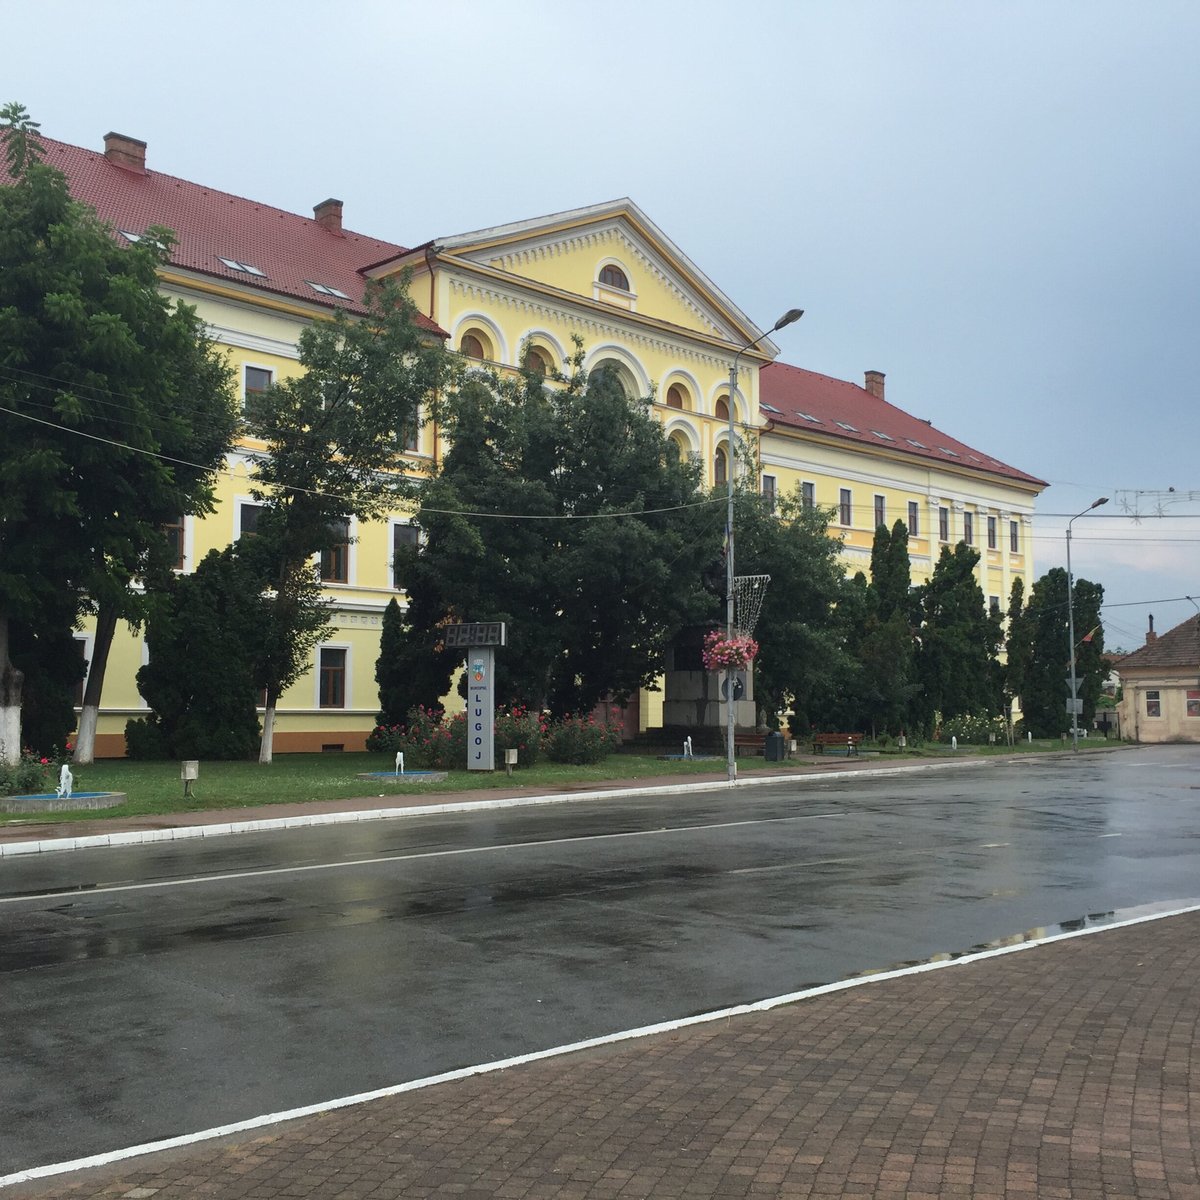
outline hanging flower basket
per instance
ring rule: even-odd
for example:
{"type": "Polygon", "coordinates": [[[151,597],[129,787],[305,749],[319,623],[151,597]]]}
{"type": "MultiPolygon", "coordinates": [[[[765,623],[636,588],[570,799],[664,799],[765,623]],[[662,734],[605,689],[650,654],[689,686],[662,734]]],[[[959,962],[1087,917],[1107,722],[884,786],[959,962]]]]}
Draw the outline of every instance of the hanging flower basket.
{"type": "Polygon", "coordinates": [[[702,658],[706,671],[719,671],[729,669],[742,669],[748,666],[758,652],[758,644],[752,637],[736,634],[732,637],[727,637],[723,631],[713,630],[704,637],[702,658]]]}

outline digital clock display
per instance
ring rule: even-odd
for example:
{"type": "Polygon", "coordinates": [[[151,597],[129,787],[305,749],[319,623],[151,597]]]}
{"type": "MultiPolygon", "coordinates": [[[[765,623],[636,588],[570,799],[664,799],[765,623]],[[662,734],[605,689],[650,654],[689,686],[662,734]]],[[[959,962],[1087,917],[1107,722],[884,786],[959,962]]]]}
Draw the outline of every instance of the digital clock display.
{"type": "Polygon", "coordinates": [[[447,649],[461,648],[505,646],[506,642],[506,627],[504,622],[484,622],[449,625],[444,630],[444,643],[447,649]]]}

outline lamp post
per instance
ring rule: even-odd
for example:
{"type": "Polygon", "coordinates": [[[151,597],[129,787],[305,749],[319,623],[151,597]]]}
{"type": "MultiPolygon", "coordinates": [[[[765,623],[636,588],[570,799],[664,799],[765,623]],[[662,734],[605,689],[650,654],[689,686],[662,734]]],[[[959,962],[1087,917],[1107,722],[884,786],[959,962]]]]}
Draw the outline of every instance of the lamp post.
{"type": "MultiPolygon", "coordinates": [[[[726,459],[727,491],[726,556],[726,636],[729,641],[734,637],[734,582],[735,578],[734,535],[735,402],[739,358],[769,335],[798,320],[805,314],[803,309],[792,308],[783,314],[769,331],[746,343],[736,352],[730,370],[726,459]]],[[[736,781],[735,736],[735,667],[728,666],[725,673],[726,681],[727,725],[726,729],[727,777],[731,785],[736,781]]]]}
{"type": "Polygon", "coordinates": [[[1066,532],[1066,549],[1068,584],[1068,629],[1070,653],[1071,726],[1073,751],[1078,752],[1078,731],[1076,657],[1073,610],[1073,580],[1071,564],[1071,542],[1073,521],[1108,502],[1109,497],[1100,497],[1084,510],[1068,520],[1066,532]]]}

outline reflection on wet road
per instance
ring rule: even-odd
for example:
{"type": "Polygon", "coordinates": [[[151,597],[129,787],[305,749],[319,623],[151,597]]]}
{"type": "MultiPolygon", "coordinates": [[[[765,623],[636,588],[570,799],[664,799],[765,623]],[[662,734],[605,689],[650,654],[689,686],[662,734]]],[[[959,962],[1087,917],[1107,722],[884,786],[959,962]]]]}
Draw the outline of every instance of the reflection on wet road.
{"type": "Polygon", "coordinates": [[[1068,759],[1030,760],[867,780],[817,780],[721,793],[509,810],[7,859],[0,870],[0,1073],[0,1173],[201,1128],[584,1038],[994,943],[1147,905],[1177,906],[1200,891],[1200,748],[1166,747],[1068,759]]]}

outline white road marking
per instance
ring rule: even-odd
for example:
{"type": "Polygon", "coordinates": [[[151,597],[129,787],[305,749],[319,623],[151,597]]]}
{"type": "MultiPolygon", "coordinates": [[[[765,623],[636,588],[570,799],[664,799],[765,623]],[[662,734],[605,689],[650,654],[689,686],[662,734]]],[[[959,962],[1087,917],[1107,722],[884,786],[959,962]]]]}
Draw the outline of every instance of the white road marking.
{"type": "Polygon", "coordinates": [[[334,870],[379,864],[452,857],[520,849],[549,847],[594,841],[729,829],[742,827],[849,816],[847,812],[828,812],[728,822],[589,835],[443,850],[379,856],[351,860],[195,876],[175,879],[71,889],[20,896],[0,897],[0,904],[28,903],[74,897],[88,897],[123,892],[160,889],[318,871],[334,870]]]}
{"type": "Polygon", "coordinates": [[[1097,839],[1112,838],[1123,836],[1121,833],[1106,833],[1108,834],[1097,835],[1097,839]]]}
{"type": "Polygon", "coordinates": [[[801,786],[862,778],[870,779],[983,765],[990,760],[979,759],[954,762],[922,763],[909,766],[832,770],[817,774],[742,777],[731,785],[728,780],[626,788],[597,791],[526,796],[414,806],[324,813],[291,817],[278,817],[224,823],[28,841],[0,841],[0,857],[72,850],[138,845],[201,838],[410,817],[426,817],[509,808],[632,798],[665,794],[689,794],[791,783],[801,786]]]}
{"type": "Polygon", "coordinates": [[[1137,917],[1104,925],[1051,935],[949,959],[940,960],[854,978],[676,1020],[662,1022],[464,1068],[379,1089],[275,1113],[267,1114],[209,1129],[54,1164],[25,1169],[0,1177],[0,1188],[55,1175],[94,1168],[169,1149],[174,1149],[434,1086],[599,1047],[759,1012],[811,998],[937,970],[958,967],[1052,943],[1200,911],[1200,904],[1137,917]]]}

